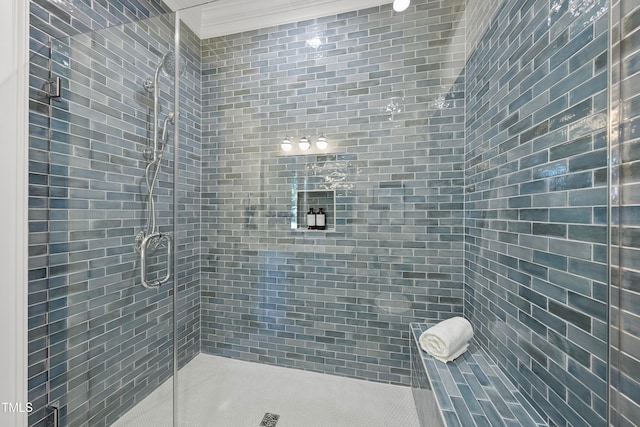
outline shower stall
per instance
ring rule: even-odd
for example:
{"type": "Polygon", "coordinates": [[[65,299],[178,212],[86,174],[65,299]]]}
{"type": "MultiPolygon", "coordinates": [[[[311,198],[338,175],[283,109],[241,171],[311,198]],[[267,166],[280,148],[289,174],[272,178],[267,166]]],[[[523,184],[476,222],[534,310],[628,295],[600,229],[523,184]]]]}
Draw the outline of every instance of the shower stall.
{"type": "Polygon", "coordinates": [[[521,0],[515,1],[413,0],[406,11],[394,12],[390,1],[357,1],[357,10],[307,11],[310,2],[277,0],[273,11],[301,9],[286,22],[261,26],[260,17],[235,15],[234,30],[215,33],[216,22],[195,24],[194,15],[212,19],[230,1],[220,0],[181,10],[156,0],[30,1],[28,377],[29,426],[106,426],[116,423],[153,393],[164,392],[171,409],[167,425],[217,425],[214,420],[191,422],[182,389],[205,379],[185,372],[209,355],[234,360],[406,387],[411,386],[409,324],[465,316],[474,326],[475,338],[546,421],[554,425],[628,426],[640,419],[638,347],[637,201],[637,42],[640,8],[630,0],[521,0]],[[324,208],[327,229],[307,229],[305,215],[310,208],[324,208]]]}

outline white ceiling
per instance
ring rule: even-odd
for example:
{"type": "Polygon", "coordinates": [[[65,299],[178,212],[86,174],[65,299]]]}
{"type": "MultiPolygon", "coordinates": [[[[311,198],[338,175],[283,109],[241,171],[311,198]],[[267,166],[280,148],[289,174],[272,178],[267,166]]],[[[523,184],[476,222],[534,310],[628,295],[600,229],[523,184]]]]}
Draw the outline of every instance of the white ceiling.
{"type": "Polygon", "coordinates": [[[166,4],[174,11],[181,10],[181,18],[202,39],[231,34],[326,16],[362,9],[392,2],[392,0],[212,0],[208,2],[204,0],[165,0],[166,4]]]}

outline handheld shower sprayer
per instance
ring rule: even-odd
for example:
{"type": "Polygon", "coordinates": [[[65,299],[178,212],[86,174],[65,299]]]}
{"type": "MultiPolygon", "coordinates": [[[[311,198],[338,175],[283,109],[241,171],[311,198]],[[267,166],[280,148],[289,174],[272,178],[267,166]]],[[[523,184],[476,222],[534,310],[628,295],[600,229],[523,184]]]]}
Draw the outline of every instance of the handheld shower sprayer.
{"type": "Polygon", "coordinates": [[[162,148],[163,150],[165,144],[167,144],[168,140],[168,124],[175,125],[175,116],[174,112],[170,112],[166,117],[163,124],[162,131],[160,142],[162,144],[162,148]]]}

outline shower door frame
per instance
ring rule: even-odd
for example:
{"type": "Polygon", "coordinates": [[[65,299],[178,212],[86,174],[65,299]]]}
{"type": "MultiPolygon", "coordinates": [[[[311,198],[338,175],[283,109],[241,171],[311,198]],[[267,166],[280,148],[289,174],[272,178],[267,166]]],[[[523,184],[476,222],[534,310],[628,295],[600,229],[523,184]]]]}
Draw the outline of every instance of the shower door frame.
{"type": "Polygon", "coordinates": [[[174,427],[178,425],[178,411],[179,407],[178,384],[179,357],[178,346],[178,318],[177,314],[178,300],[178,280],[177,282],[179,257],[178,244],[178,220],[179,208],[178,204],[179,176],[179,165],[180,149],[179,140],[180,134],[179,130],[180,118],[179,112],[180,86],[180,63],[181,59],[180,42],[181,25],[180,24],[180,10],[174,13],[174,43],[175,61],[173,81],[174,85],[174,95],[173,110],[175,122],[173,136],[174,149],[173,170],[173,241],[174,249],[172,253],[173,259],[168,261],[172,264],[173,276],[171,280],[173,292],[172,298],[173,314],[172,318],[173,334],[173,353],[172,402],[173,408],[172,413],[173,417],[172,424],[174,427]]]}

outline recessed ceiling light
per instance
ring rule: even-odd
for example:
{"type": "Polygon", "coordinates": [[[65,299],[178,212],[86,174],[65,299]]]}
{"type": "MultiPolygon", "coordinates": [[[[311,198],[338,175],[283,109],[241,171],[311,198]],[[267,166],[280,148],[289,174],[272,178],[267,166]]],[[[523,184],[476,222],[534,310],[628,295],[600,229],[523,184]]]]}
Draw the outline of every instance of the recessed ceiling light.
{"type": "Polygon", "coordinates": [[[393,5],[393,9],[397,12],[401,12],[405,10],[409,7],[410,4],[410,0],[394,0],[393,5]]]}

